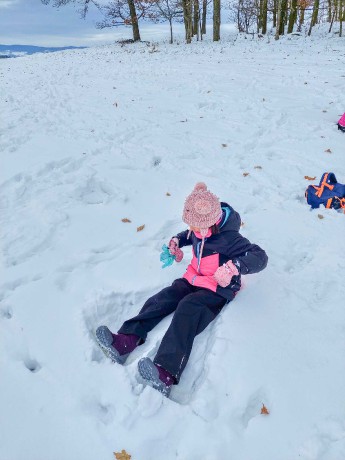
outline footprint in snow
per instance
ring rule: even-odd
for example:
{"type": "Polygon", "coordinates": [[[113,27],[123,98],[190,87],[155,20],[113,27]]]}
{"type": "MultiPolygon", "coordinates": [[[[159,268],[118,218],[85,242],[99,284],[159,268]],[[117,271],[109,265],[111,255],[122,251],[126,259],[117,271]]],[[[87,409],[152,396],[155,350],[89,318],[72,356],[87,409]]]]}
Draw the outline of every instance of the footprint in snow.
{"type": "Polygon", "coordinates": [[[136,315],[146,300],[149,296],[147,292],[132,292],[124,293],[112,292],[107,294],[101,293],[95,295],[95,298],[89,300],[82,313],[82,326],[91,340],[90,359],[93,361],[99,362],[105,359],[104,354],[99,350],[95,340],[95,332],[98,327],[105,324],[114,334],[120,328],[124,321],[136,315]]]}
{"type": "Polygon", "coordinates": [[[289,254],[290,255],[286,257],[285,270],[286,272],[290,273],[294,273],[302,270],[305,266],[310,264],[314,258],[313,254],[311,252],[303,251],[304,250],[298,251],[294,251],[293,248],[289,254]]]}
{"type": "Polygon", "coordinates": [[[95,399],[90,396],[89,400],[83,401],[83,410],[93,418],[99,420],[102,424],[107,425],[111,424],[115,418],[116,414],[115,408],[110,404],[103,403],[95,399]]]}
{"type": "Polygon", "coordinates": [[[88,178],[85,184],[79,187],[74,191],[73,195],[77,197],[81,201],[86,204],[105,204],[112,200],[115,194],[111,186],[104,181],[97,180],[93,175],[92,177],[88,178]]]}
{"type": "Polygon", "coordinates": [[[25,366],[30,372],[35,373],[39,372],[41,369],[41,365],[35,359],[29,358],[25,358],[23,362],[25,366]]]}
{"type": "Polygon", "coordinates": [[[254,393],[252,394],[248,400],[245,408],[241,411],[242,413],[238,416],[239,420],[244,428],[247,428],[251,420],[257,416],[261,415],[261,411],[262,407],[264,401],[267,401],[267,397],[263,389],[259,389],[254,393]]]}
{"type": "Polygon", "coordinates": [[[7,305],[4,305],[0,310],[0,318],[7,319],[12,319],[13,315],[13,311],[11,307],[7,305]]]}

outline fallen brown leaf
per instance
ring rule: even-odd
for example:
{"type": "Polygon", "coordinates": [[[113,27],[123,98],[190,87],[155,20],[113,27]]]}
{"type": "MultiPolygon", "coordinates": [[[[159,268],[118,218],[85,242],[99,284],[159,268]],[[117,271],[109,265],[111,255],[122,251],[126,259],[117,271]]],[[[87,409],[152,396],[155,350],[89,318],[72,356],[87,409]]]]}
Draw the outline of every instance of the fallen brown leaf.
{"type": "Polygon", "coordinates": [[[269,415],[269,411],[268,410],[264,404],[262,404],[261,413],[263,415],[269,415]]]}
{"type": "Polygon", "coordinates": [[[130,455],[124,450],[120,451],[122,452],[114,452],[114,455],[117,460],[129,460],[131,459],[131,455],[130,455]]]}
{"type": "Polygon", "coordinates": [[[172,195],[168,192],[167,191],[166,196],[170,196],[172,195]]]}
{"type": "Polygon", "coordinates": [[[314,181],[316,179],[316,175],[315,177],[311,177],[306,175],[306,176],[303,177],[307,180],[314,181]]]}
{"type": "Polygon", "coordinates": [[[127,223],[131,223],[131,220],[127,218],[123,218],[122,221],[122,222],[127,223]]]}
{"type": "Polygon", "coordinates": [[[249,175],[249,174],[250,173],[246,172],[244,173],[243,174],[244,178],[245,177],[249,175]]]}
{"type": "Polygon", "coordinates": [[[145,227],[145,225],[140,225],[142,226],[137,227],[137,232],[138,232],[142,231],[145,227]]]}
{"type": "Polygon", "coordinates": [[[318,214],[318,218],[320,219],[324,219],[324,216],[320,214],[318,214]]]}

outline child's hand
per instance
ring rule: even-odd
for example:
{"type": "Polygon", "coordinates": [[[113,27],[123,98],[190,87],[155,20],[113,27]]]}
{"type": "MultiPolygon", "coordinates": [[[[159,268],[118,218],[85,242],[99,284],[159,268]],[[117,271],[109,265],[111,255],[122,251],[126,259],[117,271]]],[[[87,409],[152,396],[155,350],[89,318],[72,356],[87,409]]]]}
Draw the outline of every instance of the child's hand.
{"type": "Polygon", "coordinates": [[[231,260],[219,267],[218,268],[214,274],[214,278],[217,282],[218,285],[222,287],[227,287],[230,283],[233,276],[235,276],[239,274],[237,267],[233,264],[231,260]]]}
{"type": "Polygon", "coordinates": [[[179,242],[178,238],[175,237],[171,239],[168,245],[169,251],[171,255],[175,256],[176,263],[177,262],[181,262],[183,258],[184,255],[182,250],[179,247],[179,242]]]}

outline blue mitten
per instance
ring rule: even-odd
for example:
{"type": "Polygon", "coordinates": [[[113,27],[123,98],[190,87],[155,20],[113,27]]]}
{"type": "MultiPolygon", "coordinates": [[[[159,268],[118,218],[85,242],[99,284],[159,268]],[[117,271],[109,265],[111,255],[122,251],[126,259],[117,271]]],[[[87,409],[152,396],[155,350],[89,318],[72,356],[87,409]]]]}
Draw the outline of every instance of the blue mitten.
{"type": "Polygon", "coordinates": [[[175,259],[175,255],[172,255],[169,250],[168,246],[165,243],[162,247],[162,251],[160,255],[160,261],[163,262],[162,268],[165,268],[173,264],[173,263],[175,259]]]}

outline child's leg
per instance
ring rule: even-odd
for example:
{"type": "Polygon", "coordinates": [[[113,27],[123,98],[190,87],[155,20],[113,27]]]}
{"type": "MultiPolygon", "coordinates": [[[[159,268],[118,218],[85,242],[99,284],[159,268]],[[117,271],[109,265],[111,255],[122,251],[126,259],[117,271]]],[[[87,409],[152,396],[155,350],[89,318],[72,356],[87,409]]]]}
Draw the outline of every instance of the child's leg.
{"type": "Polygon", "coordinates": [[[202,332],[212,320],[214,320],[228,300],[213,292],[205,289],[201,289],[183,298],[178,305],[169,328],[164,336],[155,358],[154,363],[162,367],[175,377],[177,384],[190,356],[195,336],[202,332]]]}
{"type": "Polygon", "coordinates": [[[124,322],[118,332],[124,334],[135,334],[145,341],[148,332],[154,328],[162,319],[174,311],[181,300],[190,293],[191,293],[194,288],[184,279],[178,279],[173,282],[171,286],[166,288],[147,300],[138,315],[124,322]]]}

